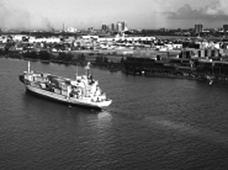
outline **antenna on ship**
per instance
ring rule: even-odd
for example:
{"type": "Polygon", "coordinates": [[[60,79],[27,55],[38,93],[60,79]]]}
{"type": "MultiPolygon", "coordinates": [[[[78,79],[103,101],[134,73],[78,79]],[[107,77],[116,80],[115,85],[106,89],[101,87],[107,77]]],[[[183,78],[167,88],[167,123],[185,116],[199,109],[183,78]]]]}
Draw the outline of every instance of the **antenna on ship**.
{"type": "Polygon", "coordinates": [[[90,67],[91,63],[89,62],[88,62],[85,68],[86,72],[87,77],[88,76],[90,71],[90,67]]]}
{"type": "Polygon", "coordinates": [[[28,68],[27,72],[30,73],[31,69],[30,61],[28,61],[28,68]]]}
{"type": "Polygon", "coordinates": [[[78,65],[76,63],[76,72],[75,76],[77,77],[75,77],[77,81],[78,73],[78,65]]]}

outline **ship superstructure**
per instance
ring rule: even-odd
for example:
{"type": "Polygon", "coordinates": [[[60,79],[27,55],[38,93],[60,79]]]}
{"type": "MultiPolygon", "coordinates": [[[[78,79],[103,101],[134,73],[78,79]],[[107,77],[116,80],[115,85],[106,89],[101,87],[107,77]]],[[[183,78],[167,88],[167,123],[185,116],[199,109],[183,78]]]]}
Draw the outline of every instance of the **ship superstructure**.
{"type": "Polygon", "coordinates": [[[71,79],[58,76],[47,73],[42,73],[31,71],[30,66],[30,62],[28,62],[28,70],[24,71],[23,75],[20,75],[20,80],[24,83],[27,90],[36,94],[53,99],[59,101],[72,105],[77,105],[96,108],[102,109],[101,108],[109,106],[113,101],[107,98],[105,93],[102,92],[99,86],[98,81],[94,80],[92,75],[90,72],[90,64],[89,62],[85,68],[87,74],[79,76],[77,73],[75,79],[71,79]]]}

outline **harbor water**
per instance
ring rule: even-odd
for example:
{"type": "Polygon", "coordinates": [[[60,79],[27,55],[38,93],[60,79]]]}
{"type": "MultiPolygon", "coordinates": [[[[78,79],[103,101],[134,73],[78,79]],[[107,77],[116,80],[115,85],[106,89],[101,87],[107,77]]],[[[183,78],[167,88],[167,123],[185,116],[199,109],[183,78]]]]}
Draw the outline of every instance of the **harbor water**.
{"type": "MultiPolygon", "coordinates": [[[[210,87],[206,82],[160,78],[151,78],[128,76],[120,72],[111,72],[97,68],[92,69],[95,79],[99,80],[100,86],[113,101],[112,105],[104,110],[99,111],[65,105],[34,96],[25,92],[23,84],[19,81],[18,76],[26,69],[27,64],[24,60],[6,59],[0,59],[0,169],[8,170],[17,169],[52,169],[56,170],[71,169],[141,169],[171,170],[188,169],[224,170],[228,168],[228,85],[214,84],[210,87]]],[[[75,66],[68,66],[56,64],[45,64],[38,62],[31,62],[32,70],[46,72],[71,78],[75,76],[75,66]]],[[[79,68],[79,73],[84,74],[83,68],[79,68]]]]}

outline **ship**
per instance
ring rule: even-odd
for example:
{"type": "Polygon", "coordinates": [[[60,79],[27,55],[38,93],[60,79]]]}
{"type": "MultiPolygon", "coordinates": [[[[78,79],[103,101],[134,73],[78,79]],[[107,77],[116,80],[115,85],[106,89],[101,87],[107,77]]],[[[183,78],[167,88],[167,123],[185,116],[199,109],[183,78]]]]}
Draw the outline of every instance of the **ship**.
{"type": "Polygon", "coordinates": [[[27,71],[24,71],[23,74],[19,75],[19,80],[24,84],[27,91],[40,96],[57,101],[70,105],[75,105],[80,106],[97,109],[102,109],[109,106],[112,102],[112,100],[106,97],[106,95],[100,88],[97,80],[94,80],[93,76],[90,70],[90,63],[87,63],[85,70],[85,75],[78,75],[78,72],[76,71],[75,79],[66,78],[48,73],[36,72],[31,69],[30,61],[28,61],[28,66],[27,71]]]}

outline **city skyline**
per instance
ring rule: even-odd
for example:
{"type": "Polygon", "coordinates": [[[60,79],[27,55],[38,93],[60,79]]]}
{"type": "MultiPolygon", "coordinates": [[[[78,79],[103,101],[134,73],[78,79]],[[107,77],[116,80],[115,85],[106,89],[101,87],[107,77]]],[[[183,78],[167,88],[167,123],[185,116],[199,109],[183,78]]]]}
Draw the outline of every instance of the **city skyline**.
{"type": "Polygon", "coordinates": [[[199,23],[203,24],[206,27],[220,27],[223,25],[228,23],[228,13],[226,10],[228,3],[223,0],[205,0],[195,3],[195,0],[170,0],[165,3],[161,0],[136,0],[133,2],[129,0],[120,1],[120,0],[113,1],[109,0],[95,0],[97,1],[87,0],[82,1],[74,0],[69,0],[66,2],[58,0],[51,0],[47,1],[41,0],[7,0],[9,1],[4,0],[0,2],[0,27],[4,29],[57,29],[61,29],[63,24],[70,27],[75,27],[79,29],[87,28],[92,26],[96,28],[100,28],[101,24],[105,23],[108,24],[115,23],[119,21],[126,21],[126,22],[130,28],[143,29],[155,29],[163,27],[170,28],[188,28],[193,27],[194,24],[199,23]]]}

